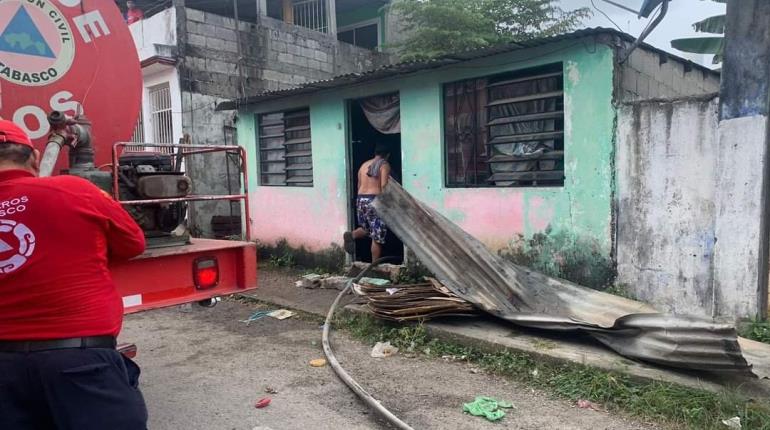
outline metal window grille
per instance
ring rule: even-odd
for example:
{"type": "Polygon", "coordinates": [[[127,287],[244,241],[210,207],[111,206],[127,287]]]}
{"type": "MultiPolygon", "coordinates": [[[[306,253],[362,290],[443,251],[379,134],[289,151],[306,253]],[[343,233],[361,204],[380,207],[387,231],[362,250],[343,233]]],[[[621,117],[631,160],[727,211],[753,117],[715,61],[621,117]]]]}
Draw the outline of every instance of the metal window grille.
{"type": "Polygon", "coordinates": [[[283,112],[260,115],[259,120],[260,178],[260,185],[313,187],[312,149],[309,110],[303,109],[289,112],[283,112]]]}
{"type": "Polygon", "coordinates": [[[172,118],[172,108],[170,88],[168,84],[163,84],[150,88],[149,97],[151,121],[153,136],[153,143],[157,143],[170,144],[174,143],[173,138],[174,134],[172,118]]]}
{"type": "Polygon", "coordinates": [[[136,125],[130,141],[133,142],[140,143],[144,142],[144,128],[143,113],[141,109],[140,110],[136,125]]]}
{"type": "Polygon", "coordinates": [[[294,24],[315,30],[324,33],[328,33],[328,26],[326,12],[326,0],[295,0],[292,5],[293,11],[294,24]]]}
{"type": "Polygon", "coordinates": [[[458,187],[486,187],[564,186],[564,112],[562,63],[500,75],[451,83],[444,86],[445,128],[445,151],[447,170],[447,185],[458,187]]]}
{"type": "MultiPolygon", "coordinates": [[[[145,142],[144,137],[144,129],[143,112],[140,108],[139,114],[135,128],[131,137],[130,142],[143,143],[145,142]]],[[[127,146],[125,151],[135,152],[144,150],[141,147],[127,146]]]]}

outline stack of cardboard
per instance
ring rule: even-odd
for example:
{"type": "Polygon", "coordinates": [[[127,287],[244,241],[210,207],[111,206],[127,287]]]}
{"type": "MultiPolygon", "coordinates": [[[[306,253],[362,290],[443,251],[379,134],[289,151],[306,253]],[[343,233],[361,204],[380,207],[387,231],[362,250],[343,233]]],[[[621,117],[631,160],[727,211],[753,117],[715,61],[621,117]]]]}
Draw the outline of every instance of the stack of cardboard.
{"type": "Polygon", "coordinates": [[[376,316],[383,319],[402,322],[406,321],[425,320],[442,316],[471,316],[477,314],[476,308],[470,303],[458,297],[435,279],[427,279],[425,283],[406,285],[376,285],[372,283],[363,281],[354,285],[354,291],[366,300],[366,307],[376,316]]]}

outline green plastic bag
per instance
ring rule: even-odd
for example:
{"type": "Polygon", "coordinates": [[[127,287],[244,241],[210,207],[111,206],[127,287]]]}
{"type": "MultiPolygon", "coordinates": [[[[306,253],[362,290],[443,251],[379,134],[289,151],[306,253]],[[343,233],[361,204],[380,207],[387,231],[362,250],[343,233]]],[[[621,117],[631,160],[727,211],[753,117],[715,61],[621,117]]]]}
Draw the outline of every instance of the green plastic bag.
{"type": "Polygon", "coordinates": [[[508,409],[513,408],[513,404],[506,402],[497,400],[493,398],[484,396],[477,396],[473,402],[469,403],[463,404],[463,411],[474,416],[480,416],[485,418],[490,421],[497,421],[503,418],[507,414],[501,409],[508,409]]]}

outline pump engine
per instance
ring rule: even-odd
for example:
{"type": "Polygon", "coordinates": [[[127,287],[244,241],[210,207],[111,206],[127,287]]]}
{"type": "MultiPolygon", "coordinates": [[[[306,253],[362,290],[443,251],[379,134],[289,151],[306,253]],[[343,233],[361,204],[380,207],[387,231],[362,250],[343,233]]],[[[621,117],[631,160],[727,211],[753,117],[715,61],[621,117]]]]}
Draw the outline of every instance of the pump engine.
{"type": "MultiPolygon", "coordinates": [[[[192,180],[181,171],[181,162],[172,155],[157,152],[139,151],[127,151],[119,156],[117,169],[111,169],[117,172],[120,200],[125,201],[140,201],[181,198],[187,197],[192,192],[192,180]]],[[[82,117],[71,118],[59,112],[53,112],[48,117],[53,130],[41,164],[41,176],[50,176],[54,165],[49,160],[55,160],[60,149],[65,146],[69,148],[70,168],[65,173],[84,178],[110,194],[113,194],[114,182],[113,173],[97,169],[94,164],[94,154],[91,138],[90,124],[86,118],[82,117]]],[[[187,207],[185,202],[146,202],[140,205],[125,204],[126,209],[144,231],[150,247],[170,246],[189,242],[189,234],[185,226],[187,207]]]]}

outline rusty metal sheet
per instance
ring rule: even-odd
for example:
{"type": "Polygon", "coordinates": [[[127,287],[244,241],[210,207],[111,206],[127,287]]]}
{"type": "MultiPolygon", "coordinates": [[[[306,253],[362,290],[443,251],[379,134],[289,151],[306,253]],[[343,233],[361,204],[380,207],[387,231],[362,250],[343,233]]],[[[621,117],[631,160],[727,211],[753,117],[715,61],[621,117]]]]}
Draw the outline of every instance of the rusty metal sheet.
{"type": "Polygon", "coordinates": [[[376,210],[398,236],[437,277],[440,282],[461,298],[467,300],[488,313],[522,326],[563,331],[578,330],[586,332],[616,352],[630,358],[682,369],[753,374],[766,378],[770,376],[770,367],[767,362],[770,352],[770,346],[738,338],[734,326],[698,317],[663,314],[646,304],[583,287],[567,281],[549,277],[503,259],[493,253],[481,243],[440,214],[412,197],[392,180],[374,203],[376,210]]]}

